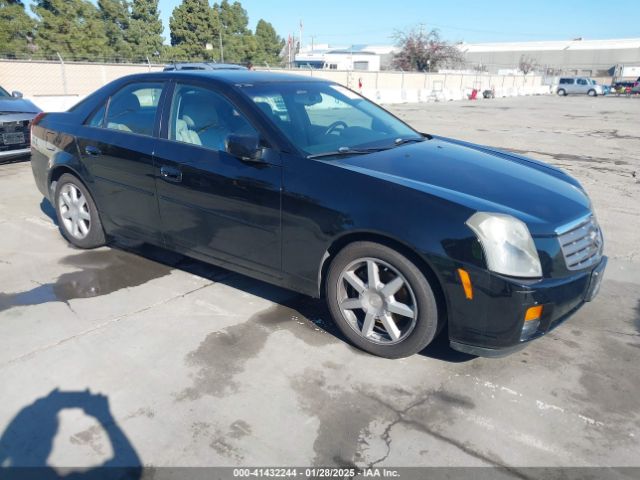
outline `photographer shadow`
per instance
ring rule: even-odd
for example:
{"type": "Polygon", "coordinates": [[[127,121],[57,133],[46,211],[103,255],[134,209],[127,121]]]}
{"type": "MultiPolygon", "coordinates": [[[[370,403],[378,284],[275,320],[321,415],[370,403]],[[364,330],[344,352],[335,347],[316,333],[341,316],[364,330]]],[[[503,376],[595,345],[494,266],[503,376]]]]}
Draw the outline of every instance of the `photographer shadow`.
{"type": "Polygon", "coordinates": [[[38,399],[21,410],[12,420],[0,437],[0,478],[12,480],[61,480],[87,480],[98,479],[121,480],[133,480],[140,479],[142,475],[142,466],[138,455],[126,436],[117,424],[110,411],[108,397],[100,394],[93,394],[88,391],[61,391],[55,388],[46,396],[38,399]],[[100,425],[112,446],[113,456],[101,465],[84,470],[65,473],[46,464],[52,451],[54,439],[59,429],[59,414],[62,410],[75,408],[82,409],[86,415],[94,418],[100,425]]]}

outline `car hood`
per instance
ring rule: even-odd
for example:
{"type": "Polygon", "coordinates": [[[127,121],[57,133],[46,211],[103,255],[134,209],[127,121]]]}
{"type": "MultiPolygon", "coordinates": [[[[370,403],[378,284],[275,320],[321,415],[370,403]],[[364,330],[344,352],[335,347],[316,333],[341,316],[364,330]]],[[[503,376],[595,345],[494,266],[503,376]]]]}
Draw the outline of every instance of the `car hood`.
{"type": "Polygon", "coordinates": [[[39,113],[41,110],[30,101],[26,99],[22,98],[6,97],[0,97],[0,115],[7,113],[39,113]]]}
{"type": "Polygon", "coordinates": [[[527,223],[532,234],[540,236],[554,235],[556,228],[588,214],[591,209],[590,200],[577,181],[560,170],[544,163],[499,150],[441,137],[414,144],[409,144],[374,154],[348,157],[333,161],[342,167],[362,173],[443,198],[477,211],[486,211],[510,214],[527,223]]]}

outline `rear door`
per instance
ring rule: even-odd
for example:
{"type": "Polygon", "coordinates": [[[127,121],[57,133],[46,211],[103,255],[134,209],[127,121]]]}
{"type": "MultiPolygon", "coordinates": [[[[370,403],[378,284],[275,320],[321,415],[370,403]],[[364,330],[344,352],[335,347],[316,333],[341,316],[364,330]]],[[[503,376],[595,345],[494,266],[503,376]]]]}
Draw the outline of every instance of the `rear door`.
{"type": "Polygon", "coordinates": [[[281,221],[280,217],[281,175],[280,155],[274,150],[265,147],[265,162],[255,163],[241,160],[225,152],[225,141],[229,133],[260,136],[257,129],[231,100],[209,85],[176,82],[172,97],[165,102],[168,118],[157,147],[155,157],[156,169],[155,174],[164,239],[168,246],[200,258],[209,258],[273,276],[279,276],[281,268],[281,221]]]}
{"type": "Polygon", "coordinates": [[[114,233],[143,239],[155,243],[161,243],[160,224],[154,178],[153,153],[157,141],[159,106],[164,86],[164,82],[136,82],[125,85],[94,112],[79,130],[77,135],[80,152],[84,164],[95,183],[96,200],[106,227],[114,233]]]}

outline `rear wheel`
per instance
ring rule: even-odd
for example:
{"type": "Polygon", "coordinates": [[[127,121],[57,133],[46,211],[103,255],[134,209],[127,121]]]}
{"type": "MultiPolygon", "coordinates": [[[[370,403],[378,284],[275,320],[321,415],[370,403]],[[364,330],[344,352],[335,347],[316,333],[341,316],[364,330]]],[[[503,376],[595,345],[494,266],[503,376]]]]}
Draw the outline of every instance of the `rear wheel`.
{"type": "Polygon", "coordinates": [[[558,89],[557,94],[560,96],[566,96],[567,94],[565,90],[563,89],[558,89]]]}
{"type": "Polygon", "coordinates": [[[409,259],[391,248],[372,242],[356,242],[344,248],[334,259],[329,268],[326,287],[327,302],[335,322],[347,338],[358,347],[372,354],[388,358],[406,357],[424,349],[437,334],[439,325],[438,310],[434,292],[425,276],[409,259]]]}
{"type": "Polygon", "coordinates": [[[70,174],[63,174],[57,182],[54,197],[56,211],[60,230],[63,236],[76,247],[88,249],[105,245],[105,237],[103,229],[95,203],[85,186],[74,176],[70,174]]]}

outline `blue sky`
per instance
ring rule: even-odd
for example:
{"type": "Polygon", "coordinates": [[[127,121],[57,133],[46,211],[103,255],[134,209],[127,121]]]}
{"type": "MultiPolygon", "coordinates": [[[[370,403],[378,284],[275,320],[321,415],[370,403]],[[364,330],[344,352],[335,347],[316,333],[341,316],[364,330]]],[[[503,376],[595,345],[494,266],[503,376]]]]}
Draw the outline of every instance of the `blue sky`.
{"type": "MultiPolygon", "coordinates": [[[[306,44],[314,34],[316,43],[344,44],[359,43],[393,43],[393,32],[423,23],[426,28],[438,28],[447,40],[475,42],[570,39],[580,36],[591,39],[640,37],[640,12],[637,0],[618,0],[611,2],[599,0],[576,0],[499,1],[489,0],[475,1],[457,0],[453,1],[403,0],[312,0],[242,0],[242,5],[248,12],[251,29],[261,17],[272,23],[281,36],[296,32],[301,18],[304,26],[303,40],[306,44]]],[[[180,0],[160,0],[161,15],[165,26],[164,38],[169,39],[168,19],[180,0]]]]}
{"type": "MultiPolygon", "coordinates": [[[[545,40],[564,40],[582,36],[586,39],[599,39],[640,37],[640,12],[637,0],[616,0],[609,2],[601,0],[535,0],[531,1],[461,0],[366,0],[241,0],[242,5],[248,12],[251,29],[261,17],[272,23],[280,35],[286,38],[289,33],[297,35],[300,19],[304,24],[303,43],[310,43],[312,34],[316,43],[328,43],[334,45],[346,45],[362,43],[394,44],[393,33],[423,24],[425,29],[438,28],[445,39],[451,41],[482,42],[545,40]]],[[[173,10],[182,0],[160,0],[159,5],[164,26],[165,43],[169,43],[169,19],[173,10]]]]}

